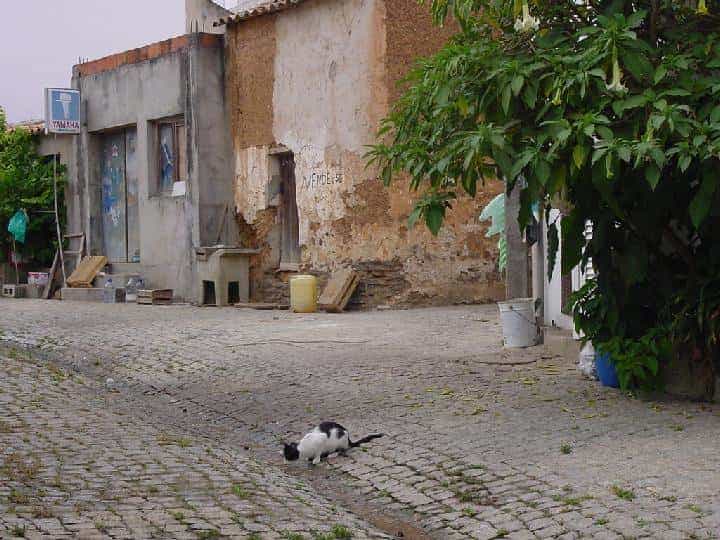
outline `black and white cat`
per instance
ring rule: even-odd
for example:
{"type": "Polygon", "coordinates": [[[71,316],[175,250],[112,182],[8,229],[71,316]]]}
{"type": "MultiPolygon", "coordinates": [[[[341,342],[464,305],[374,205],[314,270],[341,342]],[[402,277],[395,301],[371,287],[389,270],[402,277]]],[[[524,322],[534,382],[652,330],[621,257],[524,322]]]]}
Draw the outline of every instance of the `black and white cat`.
{"type": "Polygon", "coordinates": [[[307,460],[316,465],[320,463],[321,459],[335,453],[343,455],[348,449],[358,447],[373,440],[384,436],[384,434],[373,434],[354,442],[350,440],[348,430],[335,422],[323,422],[303,437],[299,443],[284,443],[284,456],[287,461],[307,460]]]}

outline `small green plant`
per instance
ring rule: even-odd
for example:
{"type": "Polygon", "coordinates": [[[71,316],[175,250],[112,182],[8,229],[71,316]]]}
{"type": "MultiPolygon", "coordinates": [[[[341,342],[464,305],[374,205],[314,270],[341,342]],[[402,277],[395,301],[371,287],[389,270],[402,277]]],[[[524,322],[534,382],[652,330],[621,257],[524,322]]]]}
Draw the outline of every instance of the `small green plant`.
{"type": "Polygon", "coordinates": [[[11,530],[12,535],[15,537],[24,538],[26,534],[26,528],[23,524],[23,526],[18,525],[14,525],[11,530]]]}
{"type": "Polygon", "coordinates": [[[206,530],[196,532],[199,540],[208,540],[215,539],[220,537],[219,531],[214,529],[206,530]]]}
{"type": "Polygon", "coordinates": [[[572,447],[571,445],[567,443],[563,443],[560,448],[561,453],[567,455],[571,453],[572,453],[572,447]]]}
{"type": "Polygon", "coordinates": [[[250,493],[241,486],[239,485],[234,485],[232,488],[232,493],[241,499],[249,499],[250,497],[250,493]]]}
{"type": "Polygon", "coordinates": [[[499,529],[496,534],[495,538],[504,538],[508,536],[510,532],[505,529],[499,529]]]}
{"type": "Polygon", "coordinates": [[[627,489],[621,487],[617,485],[612,486],[612,491],[617,497],[626,501],[631,501],[635,499],[635,495],[634,491],[627,489]]]}
{"type": "Polygon", "coordinates": [[[677,497],[675,496],[669,495],[671,496],[663,496],[659,498],[659,500],[668,502],[672,502],[673,503],[678,501],[677,497]]]}
{"type": "Polygon", "coordinates": [[[353,535],[349,528],[343,525],[334,525],[331,531],[334,537],[339,540],[348,539],[352,538],[353,535]]]}
{"type": "Polygon", "coordinates": [[[684,431],[684,426],[680,424],[672,424],[670,427],[673,431],[680,432],[684,431]]]}
{"type": "Polygon", "coordinates": [[[565,496],[561,496],[557,495],[552,498],[556,502],[560,502],[568,506],[579,506],[585,501],[592,499],[592,496],[586,495],[577,497],[565,496]]]}
{"type": "Polygon", "coordinates": [[[108,527],[104,522],[100,521],[96,521],[94,524],[95,528],[99,531],[103,533],[107,533],[108,527]]]}
{"type": "Polygon", "coordinates": [[[595,519],[594,525],[598,526],[602,526],[607,524],[610,522],[606,519],[604,518],[600,518],[596,520],[595,519]]]}
{"type": "Polygon", "coordinates": [[[254,532],[247,536],[248,540],[262,540],[262,539],[259,533],[255,532],[254,532]]]}
{"type": "Polygon", "coordinates": [[[467,517],[473,517],[479,513],[475,509],[468,507],[466,507],[462,509],[462,514],[467,517]]]}
{"type": "Polygon", "coordinates": [[[282,538],[286,540],[305,540],[305,538],[302,534],[290,531],[285,531],[281,533],[282,538]]]}
{"type": "Polygon", "coordinates": [[[703,512],[702,508],[696,504],[690,504],[685,507],[689,510],[698,514],[702,514],[703,512]]]}
{"type": "Polygon", "coordinates": [[[180,522],[184,521],[185,517],[184,513],[179,511],[177,511],[172,513],[172,517],[176,520],[180,522]]]}
{"type": "Polygon", "coordinates": [[[469,491],[464,491],[466,492],[461,492],[457,494],[458,500],[462,503],[474,502],[475,501],[477,497],[476,493],[469,491]]]}

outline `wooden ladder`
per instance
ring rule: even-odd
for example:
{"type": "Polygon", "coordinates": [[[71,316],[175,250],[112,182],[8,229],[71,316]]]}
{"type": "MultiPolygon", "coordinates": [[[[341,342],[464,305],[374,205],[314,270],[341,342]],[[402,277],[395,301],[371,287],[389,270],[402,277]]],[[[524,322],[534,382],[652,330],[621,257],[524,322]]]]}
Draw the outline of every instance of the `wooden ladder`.
{"type": "MultiPolygon", "coordinates": [[[[80,263],[85,253],[86,247],[86,241],[85,232],[73,233],[63,235],[63,238],[71,242],[75,239],[79,240],[78,249],[72,250],[63,250],[63,260],[65,263],[65,269],[66,275],[70,275],[77,267],[80,263]],[[72,268],[67,266],[68,258],[75,258],[72,268]]],[[[57,250],[55,256],[51,269],[48,282],[43,293],[42,298],[49,299],[52,293],[53,288],[53,284],[56,280],[56,274],[60,274],[58,281],[62,281],[62,271],[60,267],[60,254],[57,250]]],[[[61,286],[66,286],[63,281],[61,286]]]]}
{"type": "Polygon", "coordinates": [[[81,233],[72,233],[63,235],[64,238],[71,241],[74,239],[79,239],[79,245],[77,250],[67,250],[63,251],[64,259],[66,263],[66,274],[69,275],[76,269],[85,253],[85,235],[82,231],[81,233]],[[68,257],[75,257],[75,263],[71,269],[67,265],[68,257]]]}

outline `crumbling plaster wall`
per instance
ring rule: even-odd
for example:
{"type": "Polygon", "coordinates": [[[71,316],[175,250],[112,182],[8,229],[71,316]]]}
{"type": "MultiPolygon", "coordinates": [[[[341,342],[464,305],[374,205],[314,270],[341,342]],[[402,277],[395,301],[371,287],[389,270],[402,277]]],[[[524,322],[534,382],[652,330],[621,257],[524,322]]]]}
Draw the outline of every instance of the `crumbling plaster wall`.
{"type": "Polygon", "coordinates": [[[277,217],[267,198],[270,161],[266,152],[274,145],[284,145],[295,153],[300,235],[304,267],[323,276],[341,266],[352,265],[362,273],[359,301],[367,306],[382,304],[425,304],[487,300],[501,297],[503,292],[495,267],[495,242],[484,238],[486,227],[477,220],[481,208],[499,189],[495,184],[475,201],[462,201],[437,239],[432,237],[421,225],[410,231],[406,225],[413,201],[403,180],[385,190],[375,171],[367,168],[363,156],[392,100],[398,95],[397,84],[419,54],[433,52],[446,40],[449,31],[433,28],[426,8],[420,8],[413,0],[310,0],[297,7],[274,15],[252,19],[230,28],[228,38],[229,79],[236,161],[236,204],[242,228],[252,229],[252,241],[265,251],[255,266],[253,292],[256,299],[269,300],[267,277],[279,260],[272,244],[278,238],[277,217]]]}

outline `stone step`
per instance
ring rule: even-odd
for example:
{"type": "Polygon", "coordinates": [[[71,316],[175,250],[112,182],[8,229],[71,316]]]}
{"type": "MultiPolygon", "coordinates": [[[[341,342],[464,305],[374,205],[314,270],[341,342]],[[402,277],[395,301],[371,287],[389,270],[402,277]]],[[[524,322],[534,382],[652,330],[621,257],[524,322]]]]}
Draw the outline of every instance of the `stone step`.
{"type": "Polygon", "coordinates": [[[86,302],[90,302],[103,303],[103,288],[70,288],[66,287],[61,289],[61,297],[63,301],[86,302]]]}

